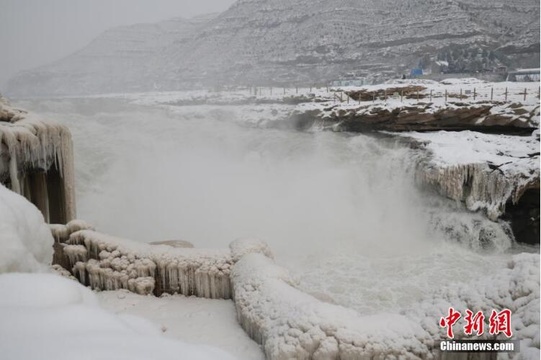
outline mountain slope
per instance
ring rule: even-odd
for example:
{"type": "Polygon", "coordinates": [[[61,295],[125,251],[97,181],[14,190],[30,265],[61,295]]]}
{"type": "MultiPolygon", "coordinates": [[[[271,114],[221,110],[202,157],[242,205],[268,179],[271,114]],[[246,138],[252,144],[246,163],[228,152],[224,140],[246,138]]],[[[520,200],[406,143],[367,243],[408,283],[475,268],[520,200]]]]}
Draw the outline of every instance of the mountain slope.
{"type": "Polygon", "coordinates": [[[84,48],[65,58],[43,67],[21,73],[8,83],[8,90],[9,94],[36,95],[50,95],[87,94],[104,92],[145,91],[157,87],[156,69],[161,65],[159,56],[165,48],[176,46],[187,40],[191,33],[212,19],[216,15],[210,15],[189,20],[176,18],[154,24],[139,24],[115,28],[104,32],[84,48]]]}
{"type": "Polygon", "coordinates": [[[32,84],[34,92],[78,93],[190,88],[220,84],[255,84],[312,83],[331,80],[345,73],[354,73],[360,76],[379,73],[388,76],[401,73],[417,65],[422,57],[464,59],[461,69],[468,69],[467,64],[475,60],[484,64],[493,64],[506,63],[512,67],[533,66],[539,61],[539,2],[535,0],[403,0],[399,1],[383,0],[239,0],[225,12],[206,22],[175,21],[174,31],[164,33],[164,23],[117,29],[104,34],[83,50],[61,61],[15,78],[8,89],[10,93],[29,92],[30,76],[47,78],[37,86],[32,84]]]}

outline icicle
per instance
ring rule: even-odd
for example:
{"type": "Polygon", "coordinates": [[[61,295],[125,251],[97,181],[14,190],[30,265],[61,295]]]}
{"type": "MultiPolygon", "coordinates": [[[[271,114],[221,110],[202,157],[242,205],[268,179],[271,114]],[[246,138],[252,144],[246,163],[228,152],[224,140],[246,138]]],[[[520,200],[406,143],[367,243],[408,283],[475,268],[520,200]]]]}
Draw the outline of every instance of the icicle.
{"type": "MultiPolygon", "coordinates": [[[[135,243],[127,240],[115,238],[89,230],[80,230],[71,234],[67,244],[71,263],[77,262],[73,272],[81,273],[77,278],[85,280],[83,271],[87,273],[89,285],[93,288],[107,290],[119,288],[131,289],[135,291],[147,292],[149,288],[148,282],[133,282],[139,279],[151,278],[155,281],[152,286],[153,292],[156,287],[158,292],[178,293],[188,296],[193,295],[210,298],[230,298],[232,293],[229,276],[233,262],[229,251],[204,250],[189,248],[175,248],[135,243]],[[80,269],[80,262],[83,258],[83,252],[86,265],[85,269],[80,269]]],[[[265,249],[266,245],[252,241],[250,246],[242,247],[243,251],[248,248],[255,249],[265,249]]],[[[269,253],[268,249],[263,251],[269,253]]]]}
{"type": "Polygon", "coordinates": [[[70,267],[77,263],[78,262],[86,262],[87,260],[87,249],[82,245],[64,245],[63,250],[64,254],[68,256],[70,267]]]}

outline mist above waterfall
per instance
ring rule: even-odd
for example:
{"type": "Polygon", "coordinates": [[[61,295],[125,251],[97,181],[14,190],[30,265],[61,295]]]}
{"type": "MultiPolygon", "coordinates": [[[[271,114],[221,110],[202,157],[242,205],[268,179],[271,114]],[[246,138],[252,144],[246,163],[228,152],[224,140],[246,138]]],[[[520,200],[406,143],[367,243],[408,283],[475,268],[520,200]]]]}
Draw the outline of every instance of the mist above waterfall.
{"type": "Polygon", "coordinates": [[[501,252],[511,246],[511,240],[502,225],[459,209],[455,205],[419,190],[413,185],[413,150],[374,137],[323,132],[307,133],[259,128],[245,125],[236,118],[235,107],[208,108],[204,107],[158,108],[141,107],[101,100],[85,100],[32,101],[24,106],[35,109],[68,125],[74,136],[78,202],[78,217],[87,221],[103,232],[144,242],[178,239],[191,241],[198,247],[225,247],[237,237],[257,237],[267,241],[277,256],[277,260],[293,270],[305,290],[329,295],[334,301],[368,312],[401,307],[419,299],[437,288],[436,282],[464,281],[503,265],[508,257],[501,252]],[[483,242],[483,235],[490,231],[490,245],[483,242]]]}

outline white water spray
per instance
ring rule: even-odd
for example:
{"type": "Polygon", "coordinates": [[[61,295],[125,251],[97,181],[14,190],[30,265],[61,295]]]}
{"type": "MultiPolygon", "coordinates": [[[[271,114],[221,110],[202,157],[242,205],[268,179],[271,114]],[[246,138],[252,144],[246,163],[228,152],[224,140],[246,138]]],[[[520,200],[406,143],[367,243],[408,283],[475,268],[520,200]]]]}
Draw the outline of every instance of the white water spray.
{"type": "Polygon", "coordinates": [[[188,240],[200,247],[224,247],[238,237],[258,237],[268,242],[281,263],[285,264],[295,272],[303,289],[367,313],[404,307],[424,297],[445,283],[465,281],[504,265],[508,256],[502,253],[512,242],[502,227],[479,216],[449,207],[447,202],[433,201],[413,185],[411,150],[363,135],[353,136],[330,133],[304,133],[239,126],[235,118],[235,107],[212,109],[197,107],[180,108],[173,111],[114,104],[100,100],[62,101],[24,104],[70,126],[76,151],[76,168],[79,216],[103,232],[145,242],[176,239],[188,240]],[[479,246],[479,234],[491,231],[492,244],[479,246]],[[460,244],[444,241],[451,239],[460,244]]]}

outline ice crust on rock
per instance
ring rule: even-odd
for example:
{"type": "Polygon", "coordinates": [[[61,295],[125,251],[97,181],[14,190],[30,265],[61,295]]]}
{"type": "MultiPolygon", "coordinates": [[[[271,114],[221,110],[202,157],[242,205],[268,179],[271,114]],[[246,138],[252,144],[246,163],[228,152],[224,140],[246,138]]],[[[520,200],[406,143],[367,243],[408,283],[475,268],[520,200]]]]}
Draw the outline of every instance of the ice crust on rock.
{"type": "Polygon", "coordinates": [[[56,242],[63,243],[67,241],[72,233],[82,230],[94,230],[93,226],[92,226],[84,221],[79,219],[75,219],[70,221],[66,224],[50,224],[49,226],[54,237],[56,242]]]}
{"type": "Polygon", "coordinates": [[[50,265],[53,257],[53,239],[48,227],[44,222],[43,216],[36,207],[21,196],[9,190],[0,183],[0,273],[11,272],[37,272],[46,271],[48,265],[50,265]]]}
{"type": "Polygon", "coordinates": [[[464,202],[467,208],[472,211],[484,210],[492,221],[504,214],[507,202],[517,203],[527,189],[539,187],[539,155],[533,155],[539,152],[539,141],[534,134],[529,137],[524,137],[501,135],[491,135],[468,131],[463,131],[459,133],[441,131],[434,133],[403,133],[399,135],[425,142],[425,146],[430,153],[430,160],[421,160],[417,166],[416,178],[418,182],[433,186],[443,195],[454,200],[464,202]]]}
{"type": "MultiPolygon", "coordinates": [[[[485,313],[485,329],[488,329],[488,316],[493,309],[499,311],[505,308],[512,310],[512,318],[513,338],[520,340],[520,354],[499,354],[498,359],[524,359],[539,360],[540,348],[539,340],[540,336],[540,261],[539,254],[522,253],[514,256],[506,268],[496,273],[482,277],[473,282],[465,284],[458,283],[440,290],[411,309],[403,310],[403,314],[412,319],[416,319],[434,340],[443,340],[445,333],[438,325],[437,320],[448,312],[450,306],[463,313],[466,308],[485,313]]],[[[461,318],[456,325],[456,330],[465,325],[461,318]]],[[[462,332],[455,332],[457,337],[464,336],[462,332]]],[[[482,338],[489,337],[488,330],[482,338]]]]}
{"type": "Polygon", "coordinates": [[[233,241],[229,246],[231,253],[232,257],[235,262],[239,260],[244,256],[250,253],[260,253],[270,258],[274,258],[272,251],[268,245],[268,244],[258,239],[252,238],[243,238],[233,241]]]}
{"type": "Polygon", "coordinates": [[[82,230],[72,234],[64,247],[64,253],[75,276],[84,284],[90,285],[94,289],[108,290],[127,289],[142,294],[178,293],[188,296],[194,295],[207,298],[220,298],[227,299],[231,298],[231,291],[229,279],[230,268],[233,263],[230,252],[226,250],[199,249],[189,248],[176,248],[165,245],[152,245],[140,243],[103,234],[90,230],[82,230]]]}
{"type": "Polygon", "coordinates": [[[8,122],[0,122],[0,175],[9,174],[12,190],[22,194],[23,188],[19,178],[21,170],[28,168],[40,169],[46,171],[53,166],[59,170],[61,176],[64,180],[64,189],[68,219],[75,218],[74,176],[72,135],[66,126],[49,121],[45,121],[34,114],[12,108],[5,99],[0,99],[0,112],[9,112],[17,114],[8,122]]]}
{"type": "Polygon", "coordinates": [[[508,268],[466,284],[457,284],[441,289],[412,308],[403,310],[400,314],[385,313],[367,316],[363,316],[356,312],[339,306],[323,303],[295,288],[287,270],[274,264],[272,260],[260,254],[247,254],[234,266],[231,276],[234,292],[234,298],[239,322],[252,339],[261,344],[268,359],[406,359],[436,359],[438,355],[434,348],[435,341],[445,339],[445,330],[438,325],[438,320],[447,313],[450,306],[463,313],[467,309],[481,310],[486,314],[493,310],[501,311],[504,307],[513,311],[512,321],[515,337],[521,341],[521,353],[508,355],[500,354],[501,358],[524,359],[539,359],[539,254],[524,254],[513,256],[508,268]]]}
{"type": "Polygon", "coordinates": [[[420,325],[402,315],[394,314],[383,314],[363,317],[354,311],[340,306],[324,303],[294,288],[287,270],[274,264],[272,260],[261,254],[248,254],[235,264],[231,275],[234,291],[234,298],[239,322],[252,339],[261,344],[268,359],[350,359],[373,358],[398,358],[411,359],[428,356],[429,352],[430,338],[420,325]]]}

